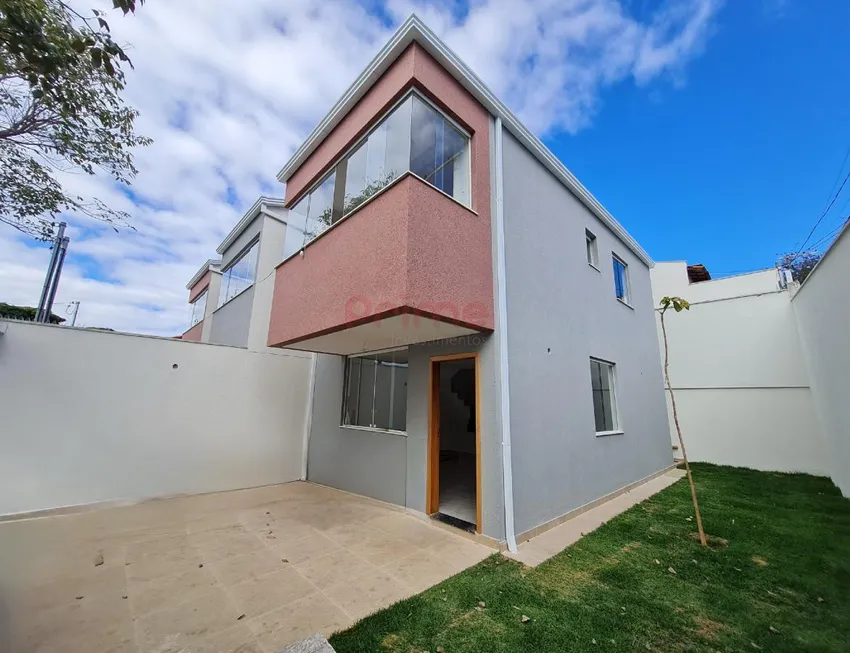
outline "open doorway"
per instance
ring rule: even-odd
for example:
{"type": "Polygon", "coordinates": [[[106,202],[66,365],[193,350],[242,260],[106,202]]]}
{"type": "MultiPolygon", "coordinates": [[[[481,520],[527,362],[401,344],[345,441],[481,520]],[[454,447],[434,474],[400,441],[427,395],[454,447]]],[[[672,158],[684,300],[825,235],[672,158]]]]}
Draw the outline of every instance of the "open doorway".
{"type": "Polygon", "coordinates": [[[480,495],[479,416],[477,354],[465,354],[431,358],[431,375],[429,429],[428,513],[441,520],[471,532],[480,532],[480,495]]]}

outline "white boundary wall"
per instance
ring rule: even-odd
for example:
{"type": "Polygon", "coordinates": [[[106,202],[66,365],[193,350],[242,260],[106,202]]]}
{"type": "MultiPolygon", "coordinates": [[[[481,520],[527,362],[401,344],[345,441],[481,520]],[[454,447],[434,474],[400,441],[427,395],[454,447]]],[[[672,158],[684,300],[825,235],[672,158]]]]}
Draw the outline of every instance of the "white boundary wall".
{"type": "Polygon", "coordinates": [[[168,339],[0,320],[0,461],[0,515],[99,502],[235,489],[296,480],[301,476],[302,450],[307,412],[311,359],[310,353],[258,351],[168,339]]]}
{"type": "Polygon", "coordinates": [[[793,298],[792,304],[800,326],[801,337],[817,406],[830,452],[831,476],[845,496],[850,496],[850,226],[846,226],[793,298]]]}
{"type": "MultiPolygon", "coordinates": [[[[832,473],[829,448],[822,431],[812,391],[790,293],[779,288],[777,272],[772,270],[689,285],[685,262],[658,263],[651,273],[655,306],[664,295],[680,296],[691,302],[691,309],[677,314],[671,310],[665,319],[670,349],[670,375],[689,459],[767,470],[804,472],[828,476],[832,473]]],[[[667,395],[672,443],[678,443],[667,395]]]]}

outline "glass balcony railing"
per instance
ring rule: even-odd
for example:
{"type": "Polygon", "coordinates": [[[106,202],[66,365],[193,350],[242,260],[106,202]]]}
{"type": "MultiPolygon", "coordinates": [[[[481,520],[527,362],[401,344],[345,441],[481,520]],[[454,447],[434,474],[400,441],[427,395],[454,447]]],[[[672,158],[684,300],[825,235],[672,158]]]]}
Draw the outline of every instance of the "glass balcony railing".
{"type": "Polygon", "coordinates": [[[331,172],[320,181],[290,210],[284,257],[289,257],[404,174],[410,171],[469,208],[471,203],[470,176],[469,136],[420,95],[412,91],[382,118],[376,127],[335,164],[331,172]]]}

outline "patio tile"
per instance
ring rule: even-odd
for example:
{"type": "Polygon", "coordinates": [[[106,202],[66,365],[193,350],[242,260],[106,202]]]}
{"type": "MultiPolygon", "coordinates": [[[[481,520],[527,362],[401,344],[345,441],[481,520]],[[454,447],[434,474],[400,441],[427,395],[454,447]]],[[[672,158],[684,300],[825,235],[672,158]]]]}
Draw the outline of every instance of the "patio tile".
{"type": "Polygon", "coordinates": [[[496,550],[481,544],[473,542],[461,537],[447,534],[447,538],[426,548],[427,552],[455,566],[460,570],[478,563],[496,552],[496,550]]]}
{"type": "Polygon", "coordinates": [[[415,546],[425,547],[445,540],[450,535],[443,530],[422,521],[415,517],[399,513],[382,516],[371,520],[368,524],[386,532],[415,546]]]}
{"type": "Polygon", "coordinates": [[[424,551],[415,553],[405,558],[393,562],[384,566],[382,570],[397,580],[413,589],[416,592],[420,592],[461,571],[457,566],[432,554],[424,551]]]}
{"type": "Polygon", "coordinates": [[[238,609],[248,617],[254,617],[308,596],[316,591],[316,587],[301,576],[292,569],[285,569],[232,586],[229,591],[234,603],[238,609]]]}
{"type": "Polygon", "coordinates": [[[378,610],[386,607],[413,594],[413,591],[386,574],[378,573],[359,577],[331,586],[325,590],[325,595],[341,607],[354,619],[358,620],[378,610]]]}
{"type": "MultiPolygon", "coordinates": [[[[264,653],[259,643],[248,626],[244,623],[240,623],[228,629],[202,639],[188,642],[181,642],[184,638],[178,637],[174,643],[179,647],[174,650],[183,653],[264,653]]],[[[162,653],[171,653],[163,651],[162,653]]]]}
{"type": "Polygon", "coordinates": [[[375,574],[379,572],[378,568],[350,551],[341,549],[325,555],[311,558],[295,567],[296,571],[316,586],[322,589],[349,579],[368,574],[375,574]]]}
{"type": "Polygon", "coordinates": [[[263,548],[263,542],[253,533],[240,524],[236,524],[227,527],[194,534],[190,536],[190,540],[198,549],[207,561],[214,561],[229,557],[236,556],[263,548]]]}
{"type": "Polygon", "coordinates": [[[16,614],[14,619],[16,647],[16,653],[40,652],[38,653],[73,651],[129,651],[135,646],[133,625],[128,605],[119,598],[111,601],[77,599],[54,608],[37,612],[25,612],[16,614]]]}
{"type": "MultiPolygon", "coordinates": [[[[93,601],[110,602],[126,594],[126,581],[123,567],[97,567],[89,566],[87,570],[74,575],[62,575],[23,592],[20,599],[28,612],[36,612],[65,605],[74,605],[78,596],[83,596],[90,605],[93,601]]],[[[87,565],[94,565],[91,561],[87,565]]]]}
{"type": "Polygon", "coordinates": [[[281,556],[286,559],[292,564],[299,564],[313,558],[325,555],[341,548],[337,543],[322,534],[316,533],[316,534],[295,540],[285,542],[275,547],[276,551],[280,552],[281,556]]]}
{"type": "Polygon", "coordinates": [[[177,646],[190,646],[209,636],[235,625],[239,613],[235,606],[228,600],[223,590],[217,588],[211,590],[203,595],[184,602],[176,606],[152,612],[135,620],[145,646],[150,650],[162,651],[181,650],[177,646]]]}
{"type": "Polygon", "coordinates": [[[180,574],[198,566],[203,561],[198,551],[193,547],[187,547],[145,556],[136,562],[129,562],[125,567],[127,578],[134,581],[147,581],[166,576],[180,574]]]}
{"type": "MultiPolygon", "coordinates": [[[[486,555],[489,550],[390,507],[305,482],[276,487],[165,500],[100,511],[0,525],[0,563],[15,573],[6,579],[11,621],[16,630],[14,653],[274,653],[286,644],[318,632],[328,634],[349,625],[352,621],[441,580],[486,555]],[[104,565],[93,566],[97,551],[104,552],[104,565]]],[[[6,653],[4,640],[0,640],[0,653],[6,653]]]]}
{"type": "Polygon", "coordinates": [[[126,561],[132,562],[137,562],[150,555],[155,555],[179,549],[186,548],[190,545],[188,537],[185,533],[179,533],[156,538],[133,542],[127,545],[126,550],[126,561]]]}
{"type": "Polygon", "coordinates": [[[402,559],[420,548],[406,541],[383,532],[376,531],[359,542],[349,547],[352,552],[362,557],[373,564],[380,566],[402,559]]]}
{"type": "Polygon", "coordinates": [[[269,548],[265,547],[242,555],[225,557],[207,564],[222,584],[228,587],[254,578],[285,569],[288,565],[282,562],[282,557],[269,548]]]}
{"type": "Polygon", "coordinates": [[[199,516],[193,519],[187,520],[185,531],[191,535],[196,535],[233,526],[239,525],[238,515],[229,511],[224,512],[215,513],[199,516]]]}
{"type": "Polygon", "coordinates": [[[345,547],[352,547],[375,534],[375,529],[366,522],[357,522],[334,527],[323,532],[325,535],[345,547]]]}
{"type": "Polygon", "coordinates": [[[134,617],[139,617],[158,609],[164,609],[206,594],[217,586],[216,580],[212,573],[205,568],[194,567],[182,573],[165,576],[145,582],[128,581],[128,595],[132,612],[134,617]]]}
{"type": "Polygon", "coordinates": [[[317,593],[248,621],[249,626],[258,638],[262,647],[268,651],[275,651],[302,638],[318,633],[327,636],[347,626],[352,622],[351,618],[322,594],[317,593]]]}

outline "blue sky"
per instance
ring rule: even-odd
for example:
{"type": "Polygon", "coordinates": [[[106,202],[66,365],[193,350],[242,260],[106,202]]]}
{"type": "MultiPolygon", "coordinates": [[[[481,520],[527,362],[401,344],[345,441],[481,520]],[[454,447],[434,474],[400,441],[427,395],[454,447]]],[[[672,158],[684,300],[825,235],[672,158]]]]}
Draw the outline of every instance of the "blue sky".
{"type": "MultiPolygon", "coordinates": [[[[599,109],[591,127],[574,134],[546,138],[548,145],[636,238],[655,260],[687,259],[691,263],[703,262],[714,275],[773,266],[777,254],[797,249],[824,208],[850,142],[850,38],[850,2],[789,2],[781,6],[745,1],[727,2],[718,14],[704,52],[689,63],[680,86],[660,78],[645,86],[622,84],[601,92],[599,109]]],[[[850,187],[846,189],[811,240],[832,231],[850,211],[850,187]]]]}
{"type": "MultiPolygon", "coordinates": [[[[849,2],[818,0],[524,0],[519,13],[516,0],[323,0],[252,0],[235,13],[213,0],[184,0],[147,3],[134,15],[109,21],[116,39],[129,45],[135,68],[127,73],[126,101],[141,112],[136,127],[154,143],[136,153],[137,177],[131,190],[118,188],[107,178],[75,174],[63,179],[70,191],[131,213],[134,229],[115,232],[104,225],[68,215],[71,244],[57,302],[81,301],[78,324],[161,335],[182,334],[190,317],[185,285],[260,194],[284,194],[274,175],[407,16],[415,11],[568,166],[656,260],[682,259],[706,264],[714,275],[773,266],[776,254],[795,249],[822,210],[850,141],[850,86],[847,81],[849,2]]],[[[47,249],[0,227],[0,301],[36,305],[48,257],[47,249]]],[[[849,186],[813,239],[829,232],[848,211],[849,186]]],[[[73,0],[83,10],[99,5],[110,12],[111,0],[73,0]]]]}

